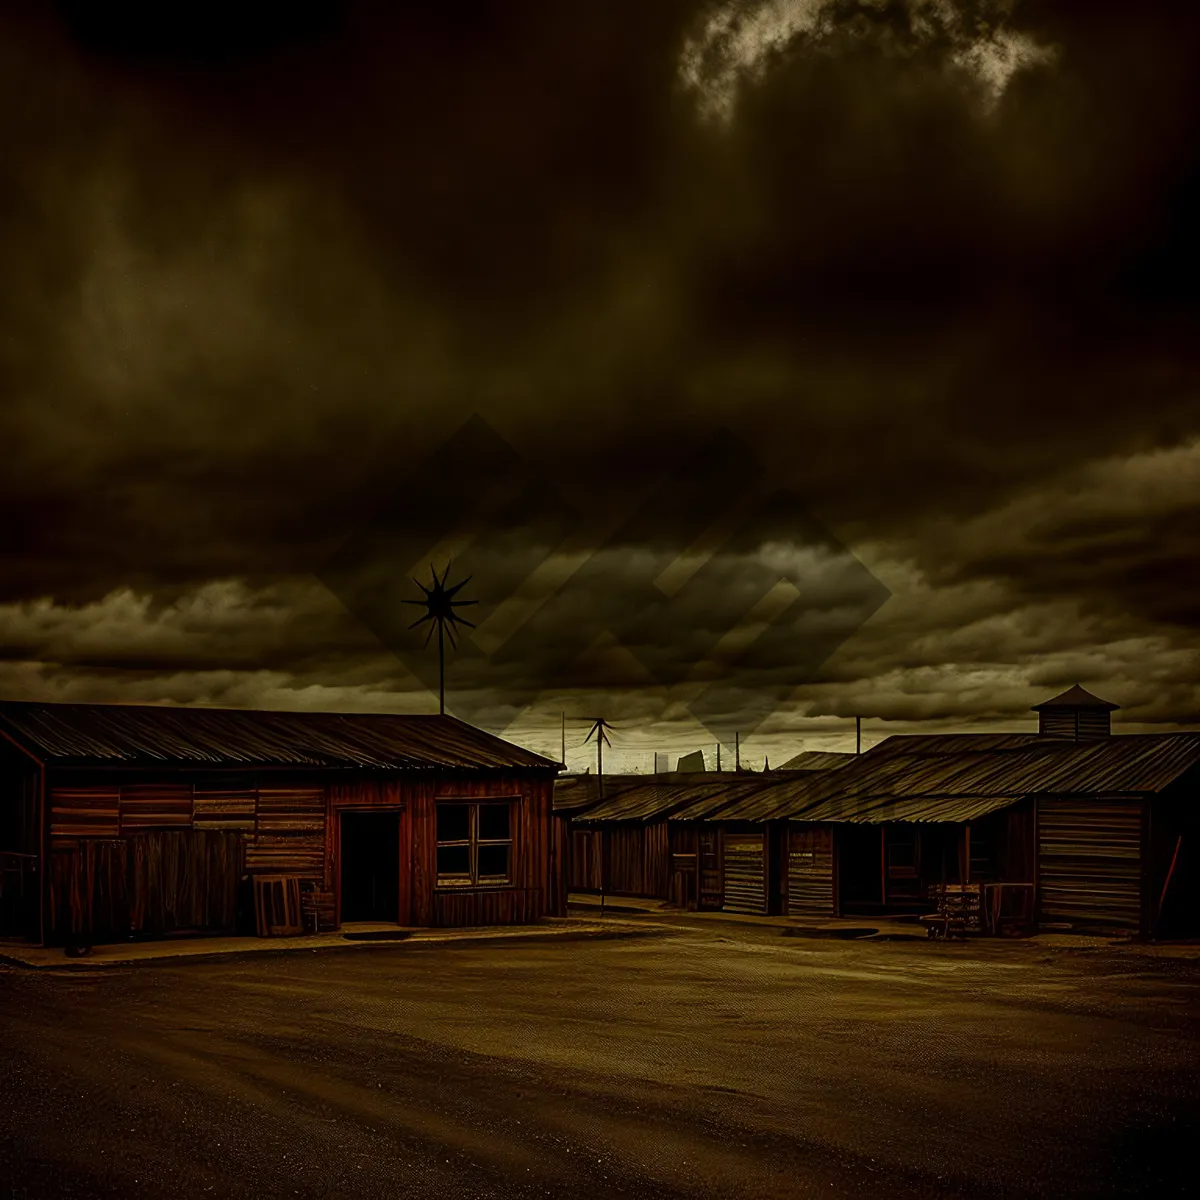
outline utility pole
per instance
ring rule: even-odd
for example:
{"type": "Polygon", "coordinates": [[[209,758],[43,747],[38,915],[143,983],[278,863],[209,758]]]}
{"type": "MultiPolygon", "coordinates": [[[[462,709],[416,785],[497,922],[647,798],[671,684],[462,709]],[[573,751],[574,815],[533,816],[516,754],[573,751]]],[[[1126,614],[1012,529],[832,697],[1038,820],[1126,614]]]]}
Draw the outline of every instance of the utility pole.
{"type": "Polygon", "coordinates": [[[719,741],[716,745],[716,768],[717,772],[721,772],[721,745],[719,741]]]}
{"type": "Polygon", "coordinates": [[[861,716],[856,716],[856,755],[861,754],[861,716]]]}
{"type": "Polygon", "coordinates": [[[564,709],[561,716],[561,761],[565,769],[566,757],[566,718],[564,709]]]}
{"type": "Polygon", "coordinates": [[[735,772],[740,771],[740,734],[735,731],[735,772]]]}

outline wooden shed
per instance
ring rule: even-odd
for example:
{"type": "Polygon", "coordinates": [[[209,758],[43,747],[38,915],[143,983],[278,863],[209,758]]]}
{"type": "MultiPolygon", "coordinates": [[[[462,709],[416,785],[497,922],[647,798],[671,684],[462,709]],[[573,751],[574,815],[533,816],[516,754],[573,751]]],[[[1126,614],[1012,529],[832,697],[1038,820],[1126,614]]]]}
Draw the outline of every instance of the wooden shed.
{"type": "Polygon", "coordinates": [[[675,813],[704,806],[704,811],[729,803],[761,784],[759,776],[729,772],[684,772],[642,776],[640,783],[610,794],[601,802],[576,813],[571,820],[571,842],[574,855],[585,838],[588,845],[588,874],[572,866],[572,890],[661,899],[690,908],[698,907],[700,862],[704,852],[691,820],[678,824],[670,820],[675,813]]]}
{"type": "Polygon", "coordinates": [[[345,921],[375,921],[412,927],[521,923],[565,913],[565,822],[552,816],[552,792],[558,764],[448,716],[287,713],[204,708],[0,702],[0,936],[25,938],[44,944],[200,932],[262,932],[253,882],[271,876],[302,896],[308,924],[332,929],[345,921]]]}
{"type": "Polygon", "coordinates": [[[806,909],[826,903],[839,914],[903,913],[927,910],[930,887],[940,882],[1006,883],[1025,890],[1039,926],[1158,935],[1197,932],[1200,745],[1198,732],[1113,736],[1107,722],[1112,706],[1077,687],[1038,709],[1042,720],[1037,734],[894,736],[874,746],[846,769],[796,787],[781,786],[755,815],[760,820],[787,819],[796,870],[792,895],[804,891],[806,909]]]}

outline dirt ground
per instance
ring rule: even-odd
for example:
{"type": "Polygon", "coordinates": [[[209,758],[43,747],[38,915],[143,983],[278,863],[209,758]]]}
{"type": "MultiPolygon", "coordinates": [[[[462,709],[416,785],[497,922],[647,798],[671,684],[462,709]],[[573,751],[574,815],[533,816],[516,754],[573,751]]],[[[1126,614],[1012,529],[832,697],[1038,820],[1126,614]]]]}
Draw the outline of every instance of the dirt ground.
{"type": "Polygon", "coordinates": [[[509,1197],[1081,1196],[1193,1194],[1171,1171],[1200,1135],[1200,963],[1103,946],[1050,948],[1033,943],[814,940],[679,920],[650,938],[417,946],[251,961],[58,973],[0,970],[0,1195],[25,1198],[102,1196],[509,1197]]]}

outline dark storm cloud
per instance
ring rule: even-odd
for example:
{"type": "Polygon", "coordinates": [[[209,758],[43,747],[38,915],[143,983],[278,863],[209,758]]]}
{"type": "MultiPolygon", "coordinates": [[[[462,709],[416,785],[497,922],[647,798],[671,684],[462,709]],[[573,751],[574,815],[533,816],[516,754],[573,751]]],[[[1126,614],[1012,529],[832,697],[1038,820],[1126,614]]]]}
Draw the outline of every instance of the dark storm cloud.
{"type": "MultiPolygon", "coordinates": [[[[731,425],[784,485],[846,536],[895,547],[954,595],[960,582],[996,580],[1013,603],[1104,601],[1150,629],[1196,626],[1173,581],[1196,552],[1191,500],[1044,524],[1030,543],[1014,547],[987,514],[1062,502],[1060,483],[1092,461],[1184,445],[1198,435],[1196,305],[1200,25],[1191,5],[843,2],[822,5],[733,74],[726,117],[713,118],[681,68],[688,45],[707,45],[700,73],[734,62],[767,5],[740,4],[741,22],[713,23],[722,6],[678,1],[651,4],[275,5],[115,5],[9,6],[0,43],[0,246],[7,272],[0,308],[5,599],[96,601],[125,586],[166,604],[213,579],[246,578],[254,588],[313,572],[391,496],[397,479],[478,411],[539,462],[572,510],[614,509],[714,428],[731,425]],[[1011,75],[988,73],[1000,45],[1040,51],[1011,75]]],[[[207,642],[186,665],[251,661],[263,631],[248,620],[238,649],[207,642]]],[[[695,625],[725,620],[722,598],[695,625]]]]}

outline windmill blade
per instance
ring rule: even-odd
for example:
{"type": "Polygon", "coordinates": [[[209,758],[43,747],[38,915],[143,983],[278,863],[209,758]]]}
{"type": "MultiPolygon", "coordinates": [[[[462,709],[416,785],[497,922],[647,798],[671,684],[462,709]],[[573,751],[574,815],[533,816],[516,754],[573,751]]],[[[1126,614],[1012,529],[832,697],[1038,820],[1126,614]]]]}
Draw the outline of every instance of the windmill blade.
{"type": "Polygon", "coordinates": [[[437,626],[436,624],[431,624],[428,629],[422,648],[428,647],[432,634],[437,626]]]}
{"type": "Polygon", "coordinates": [[[462,625],[472,628],[476,628],[475,624],[468,619],[451,614],[449,618],[449,623],[452,625],[462,625]]]}
{"type": "MultiPolygon", "coordinates": [[[[474,577],[469,575],[463,580],[449,588],[445,589],[445,594],[447,598],[452,598],[474,577]]],[[[474,603],[474,601],[467,601],[464,603],[474,603]]]]}

